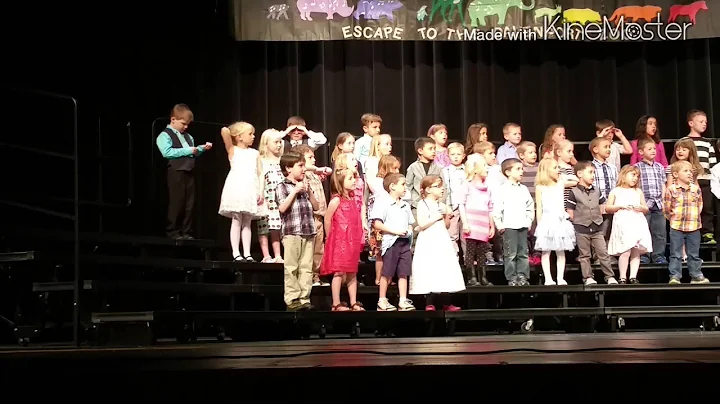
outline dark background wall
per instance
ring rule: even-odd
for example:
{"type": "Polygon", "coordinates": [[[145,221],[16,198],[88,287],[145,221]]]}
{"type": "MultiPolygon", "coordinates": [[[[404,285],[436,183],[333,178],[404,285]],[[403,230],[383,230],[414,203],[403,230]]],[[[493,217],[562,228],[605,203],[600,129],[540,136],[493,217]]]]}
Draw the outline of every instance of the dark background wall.
{"type": "MultiPolygon", "coordinates": [[[[198,121],[189,128],[198,141],[211,141],[220,146],[219,125],[242,119],[255,124],[258,133],[269,127],[283,128],[288,115],[301,114],[313,130],[323,131],[332,140],[341,130],[361,134],[359,118],[365,112],[375,112],[384,117],[383,132],[393,135],[395,152],[407,166],[415,157],[410,143],[436,121],[447,124],[452,139],[463,139],[468,124],[484,121],[491,126],[491,139],[501,141],[500,127],[509,120],[522,124],[524,137],[539,142],[548,124],[563,123],[571,140],[590,140],[596,119],[611,118],[632,139],[636,119],[647,112],[659,117],[661,136],[674,139],[686,134],[685,112],[693,107],[708,111],[710,137],[714,134],[713,78],[720,77],[717,40],[638,44],[547,42],[462,43],[458,42],[236,42],[230,37],[228,6],[226,1],[160,2],[97,3],[90,6],[46,6],[39,15],[35,5],[6,12],[18,19],[2,29],[5,39],[2,96],[6,99],[1,168],[6,174],[7,198],[68,213],[71,206],[55,197],[72,197],[72,162],[57,158],[50,158],[8,147],[8,143],[72,153],[72,107],[68,102],[15,90],[34,89],[72,95],[78,100],[82,199],[91,201],[101,199],[114,207],[83,206],[81,218],[82,229],[162,235],[165,198],[163,162],[153,143],[173,103],[189,103],[198,121]],[[99,149],[106,158],[98,160],[99,149]]],[[[229,222],[216,214],[221,190],[229,165],[221,147],[198,160],[198,184],[197,229],[200,236],[226,240],[229,222]]],[[[42,221],[44,226],[70,225],[41,215],[3,207],[3,220],[42,221]]],[[[317,153],[324,158],[326,148],[317,153]]]]}

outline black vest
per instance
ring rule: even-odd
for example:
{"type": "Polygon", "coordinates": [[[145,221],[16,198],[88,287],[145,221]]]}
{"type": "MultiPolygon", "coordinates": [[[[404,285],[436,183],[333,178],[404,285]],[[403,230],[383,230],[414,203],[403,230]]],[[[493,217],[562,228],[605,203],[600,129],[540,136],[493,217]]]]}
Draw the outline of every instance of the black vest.
{"type": "MultiPolygon", "coordinates": [[[[284,138],[284,148],[283,153],[285,153],[289,152],[292,148],[293,147],[291,141],[286,138],[285,140],[284,138]]],[[[308,145],[308,137],[306,136],[305,135],[301,141],[301,144],[308,145]]]]}
{"type": "MultiPolygon", "coordinates": [[[[168,168],[178,171],[192,171],[195,165],[195,161],[194,157],[183,157],[175,159],[168,159],[168,168]]],[[[184,148],[179,138],[173,130],[169,128],[167,128],[163,131],[168,134],[172,142],[172,148],[184,148]]],[[[191,138],[188,134],[183,133],[182,136],[184,136],[187,143],[190,147],[195,147],[191,138]]]]}

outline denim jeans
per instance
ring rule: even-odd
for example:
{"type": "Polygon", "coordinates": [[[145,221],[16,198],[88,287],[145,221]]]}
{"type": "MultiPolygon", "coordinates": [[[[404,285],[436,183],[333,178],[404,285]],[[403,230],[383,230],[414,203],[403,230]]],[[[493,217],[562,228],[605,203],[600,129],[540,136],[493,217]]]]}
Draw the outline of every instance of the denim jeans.
{"type": "Polygon", "coordinates": [[[669,232],[670,244],[670,253],[669,266],[670,278],[682,279],[682,250],[684,244],[688,258],[687,264],[689,274],[692,279],[700,279],[704,277],[701,271],[701,261],[699,256],[701,236],[700,230],[689,232],[683,232],[671,228],[669,232]]]}
{"type": "Polygon", "coordinates": [[[653,208],[645,215],[652,238],[652,242],[653,252],[650,254],[653,261],[660,257],[664,257],[666,246],[666,220],[662,211],[653,208]]]}
{"type": "Polygon", "coordinates": [[[503,247],[504,270],[506,279],[510,280],[520,275],[529,278],[528,244],[527,238],[528,228],[521,229],[505,229],[502,235],[503,247]]]}

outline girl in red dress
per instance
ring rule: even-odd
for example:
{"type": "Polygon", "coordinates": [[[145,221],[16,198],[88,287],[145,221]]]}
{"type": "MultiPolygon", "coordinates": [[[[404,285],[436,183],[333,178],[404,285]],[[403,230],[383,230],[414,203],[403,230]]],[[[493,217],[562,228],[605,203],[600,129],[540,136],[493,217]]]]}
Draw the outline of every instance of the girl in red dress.
{"type": "Polygon", "coordinates": [[[331,198],[324,219],[325,234],[327,235],[324,254],[320,272],[322,276],[333,275],[331,284],[332,298],[332,311],[364,311],[361,303],[357,301],[357,281],[358,263],[363,245],[363,230],[361,213],[354,198],[354,192],[359,175],[355,168],[338,168],[337,166],[331,177],[331,198]],[[343,283],[347,284],[350,305],[340,301],[340,291],[343,283]]]}

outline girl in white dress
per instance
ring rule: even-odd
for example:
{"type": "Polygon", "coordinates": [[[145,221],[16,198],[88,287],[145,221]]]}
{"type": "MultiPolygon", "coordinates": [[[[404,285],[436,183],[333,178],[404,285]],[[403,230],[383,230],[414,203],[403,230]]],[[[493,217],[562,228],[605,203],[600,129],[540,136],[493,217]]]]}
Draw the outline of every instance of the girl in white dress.
{"type": "Polygon", "coordinates": [[[262,210],[258,207],[263,204],[263,198],[261,194],[261,170],[258,150],[250,148],[255,138],[253,126],[246,122],[237,122],[227,127],[222,128],[221,133],[231,166],[222,191],[219,214],[232,219],[230,231],[230,239],[234,261],[254,262],[250,252],[252,232],[250,227],[252,219],[262,216],[262,210]],[[241,239],[243,250],[240,254],[240,243],[241,239]]]}
{"type": "Polygon", "coordinates": [[[611,235],[608,242],[608,255],[619,255],[618,264],[621,284],[627,283],[627,270],[630,266],[630,283],[638,284],[637,276],[639,269],[641,255],[652,252],[652,239],[645,215],[649,211],[642,191],[639,186],[640,171],[638,167],[631,165],[626,165],[620,170],[617,187],[611,191],[606,204],[606,213],[614,214],[612,224],[611,235]]]}
{"type": "MultiPolygon", "coordinates": [[[[421,183],[421,194],[422,198],[417,207],[417,224],[419,232],[412,264],[412,274],[410,278],[409,293],[413,295],[424,295],[459,292],[465,289],[464,278],[448,230],[452,213],[448,207],[440,201],[444,199],[444,190],[442,177],[432,175],[424,177],[421,183]]],[[[461,309],[447,302],[442,309],[448,311],[456,311],[461,309]]],[[[436,310],[429,295],[426,310],[431,311],[436,310]]]]}
{"type": "Polygon", "coordinates": [[[568,285],[564,279],[565,261],[565,251],[574,251],[576,241],[574,228],[565,209],[564,196],[565,183],[564,176],[560,176],[560,169],[557,161],[552,158],[544,158],[539,165],[536,177],[536,189],[537,225],[534,234],[536,238],[535,245],[535,250],[542,252],[541,263],[546,285],[568,285]],[[557,262],[557,283],[553,281],[550,269],[550,254],[555,251],[557,262]]]}
{"type": "Polygon", "coordinates": [[[259,206],[262,216],[257,222],[259,243],[263,256],[262,263],[283,263],[280,245],[280,232],[282,223],[277,202],[275,196],[275,189],[285,178],[279,164],[283,149],[283,139],[287,132],[283,132],[273,129],[269,129],[263,132],[258,148],[261,168],[260,176],[264,203],[259,206]],[[270,256],[268,237],[271,243],[274,257],[270,256]]]}

